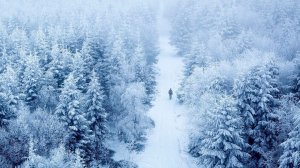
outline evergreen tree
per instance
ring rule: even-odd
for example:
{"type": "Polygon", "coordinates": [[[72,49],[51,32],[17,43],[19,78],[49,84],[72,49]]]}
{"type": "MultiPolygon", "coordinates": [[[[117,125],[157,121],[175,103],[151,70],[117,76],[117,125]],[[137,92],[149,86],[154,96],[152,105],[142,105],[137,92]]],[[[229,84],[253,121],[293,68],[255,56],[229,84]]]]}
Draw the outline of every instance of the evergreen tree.
{"type": "Polygon", "coordinates": [[[126,55],[124,47],[124,42],[120,34],[116,34],[116,38],[108,47],[105,52],[103,56],[103,59],[100,65],[97,67],[99,71],[98,72],[101,76],[100,75],[101,82],[102,88],[103,86],[104,93],[108,100],[104,104],[106,110],[115,112],[111,114],[118,115],[121,113],[122,106],[120,102],[120,97],[122,92],[125,88],[126,79],[125,74],[128,74],[128,66],[125,60],[126,60],[126,55]]]}
{"type": "Polygon", "coordinates": [[[99,46],[95,44],[98,47],[93,46],[94,42],[93,44],[92,38],[87,37],[87,38],[83,43],[82,48],[80,52],[84,63],[83,68],[84,66],[87,71],[87,76],[90,76],[91,73],[95,67],[98,61],[100,62],[102,60],[98,58],[101,56],[101,52],[99,51],[100,45],[99,46]]]}
{"type": "Polygon", "coordinates": [[[145,134],[145,130],[151,127],[151,119],[145,114],[146,108],[143,103],[146,98],[146,92],[145,88],[144,83],[138,82],[140,83],[132,83],[128,84],[128,85],[121,96],[121,100],[122,106],[124,109],[122,113],[120,114],[119,119],[120,120],[118,124],[120,124],[119,132],[121,133],[120,139],[130,144],[129,148],[132,150],[141,151],[144,147],[144,142],[146,139],[145,134]]]}
{"type": "Polygon", "coordinates": [[[300,51],[297,55],[296,61],[294,62],[296,62],[296,66],[294,74],[292,76],[293,81],[292,82],[292,95],[296,103],[300,103],[300,51]]]}
{"type": "Polygon", "coordinates": [[[16,110],[14,106],[16,103],[15,101],[11,101],[9,96],[0,90],[0,128],[7,128],[5,127],[9,124],[9,120],[16,118],[16,110]]]}
{"type": "Polygon", "coordinates": [[[19,56],[19,50],[22,49],[26,51],[27,53],[29,50],[29,42],[26,31],[17,27],[12,32],[9,37],[9,44],[7,50],[8,54],[14,56],[14,62],[19,61],[17,56],[19,56]]]}
{"type": "Polygon", "coordinates": [[[10,64],[7,64],[4,68],[5,70],[0,75],[0,90],[1,90],[7,93],[9,92],[13,92],[11,93],[17,95],[20,91],[20,85],[17,72],[16,71],[10,64]]]}
{"type": "Polygon", "coordinates": [[[47,64],[51,61],[50,54],[51,49],[50,48],[50,43],[49,43],[45,33],[44,32],[40,26],[37,31],[34,33],[33,38],[34,47],[34,51],[39,58],[40,58],[40,62],[42,66],[42,67],[47,68],[47,64]]]}
{"type": "Polygon", "coordinates": [[[255,116],[257,122],[254,131],[255,142],[252,146],[252,150],[256,153],[260,153],[261,157],[259,162],[259,166],[266,167],[274,167],[278,165],[276,163],[277,159],[275,155],[277,149],[278,143],[278,138],[279,130],[278,126],[280,117],[277,112],[279,104],[278,97],[279,99],[279,92],[277,84],[278,76],[278,67],[271,62],[264,67],[265,69],[260,78],[261,82],[260,89],[258,93],[259,100],[256,109],[256,118],[255,116]]]}
{"type": "Polygon", "coordinates": [[[156,83],[155,78],[156,73],[155,72],[155,67],[151,64],[147,64],[146,61],[146,54],[144,49],[141,43],[141,41],[138,41],[137,44],[136,49],[135,47],[134,53],[131,57],[131,62],[129,62],[129,64],[133,69],[135,75],[134,76],[134,82],[141,82],[145,84],[145,87],[147,95],[147,99],[144,100],[144,103],[149,105],[151,103],[152,97],[153,95],[154,97],[156,83]]]}
{"type": "Polygon", "coordinates": [[[134,75],[133,74],[134,81],[141,82],[145,82],[143,81],[147,80],[146,75],[146,64],[145,55],[143,47],[142,47],[140,42],[138,42],[137,47],[135,49],[134,53],[131,57],[129,63],[129,65],[133,68],[132,72],[134,75]]]}
{"type": "Polygon", "coordinates": [[[24,167],[25,168],[30,168],[43,167],[45,166],[41,165],[42,162],[41,161],[43,158],[35,154],[34,143],[32,138],[30,138],[29,141],[29,149],[28,153],[27,162],[25,162],[24,167]]]}
{"type": "Polygon", "coordinates": [[[74,164],[74,154],[69,154],[71,153],[66,152],[64,145],[60,145],[59,147],[55,149],[51,152],[51,156],[49,160],[49,165],[48,167],[52,166],[53,167],[73,167],[70,165],[76,164],[76,161],[74,164]]]}
{"type": "Polygon", "coordinates": [[[76,77],[77,79],[77,86],[81,91],[85,93],[88,84],[89,78],[88,80],[90,71],[89,68],[85,62],[81,53],[77,51],[74,55],[72,66],[72,71],[76,77]]]}
{"type": "Polygon", "coordinates": [[[127,65],[125,59],[126,61],[126,52],[124,47],[124,41],[121,36],[120,32],[116,34],[116,39],[114,40],[109,52],[110,56],[110,58],[108,61],[108,62],[110,65],[108,79],[109,77],[109,82],[111,87],[117,85],[118,85],[124,81],[124,76],[126,72],[127,74],[127,65]]]}
{"type": "Polygon", "coordinates": [[[78,160],[75,156],[75,154],[71,154],[66,152],[64,147],[61,145],[57,148],[52,151],[50,156],[49,157],[45,157],[38,155],[35,153],[34,144],[31,139],[29,143],[29,150],[27,160],[19,167],[22,168],[66,168],[70,167],[75,168],[83,168],[82,161],[78,153],[78,160]]]}
{"type": "Polygon", "coordinates": [[[250,167],[272,167],[275,162],[273,161],[276,148],[278,144],[278,130],[279,116],[276,111],[278,106],[278,90],[277,86],[278,68],[274,64],[270,63],[266,65],[254,67],[248,75],[237,85],[235,89],[238,102],[238,106],[239,112],[242,117],[244,125],[244,140],[248,143],[249,147],[247,151],[251,156],[249,164],[250,167]]]}
{"type": "Polygon", "coordinates": [[[76,85],[77,80],[74,77],[72,72],[65,81],[63,89],[59,99],[60,100],[56,110],[56,114],[60,117],[60,119],[64,124],[68,130],[68,134],[66,142],[66,148],[74,153],[77,149],[80,153],[80,155],[83,160],[85,165],[88,166],[92,159],[91,146],[91,142],[92,138],[90,129],[89,128],[89,124],[84,115],[81,108],[80,99],[81,94],[76,85]]]}
{"type": "Polygon", "coordinates": [[[145,105],[146,104],[150,104],[155,91],[156,82],[155,81],[155,77],[156,73],[154,71],[154,66],[150,64],[147,65],[146,60],[146,55],[143,47],[140,41],[141,40],[138,40],[137,45],[134,50],[134,52],[129,59],[128,65],[130,66],[129,68],[130,70],[126,77],[131,82],[140,82],[144,84],[145,86],[146,91],[147,95],[147,98],[143,100],[145,105]]]}
{"type": "MultiPolygon", "coordinates": [[[[106,96],[109,100],[111,95],[112,87],[118,84],[120,84],[122,79],[121,74],[124,73],[125,58],[124,43],[120,36],[120,34],[114,34],[111,30],[109,37],[109,41],[106,42],[105,47],[102,52],[99,46],[97,49],[96,45],[97,43],[96,41],[91,44],[92,52],[90,52],[93,59],[96,62],[95,67],[96,67],[95,71],[100,75],[101,83],[105,96],[106,96]],[[116,39],[112,38],[113,35],[116,39]]],[[[106,108],[112,108],[107,106],[109,106],[109,102],[105,103],[106,108]]]]}
{"type": "Polygon", "coordinates": [[[102,60],[103,56],[103,53],[105,48],[102,43],[102,40],[99,39],[101,38],[95,35],[96,36],[90,37],[91,36],[86,37],[85,41],[83,43],[81,51],[80,51],[82,55],[84,61],[88,66],[86,67],[90,68],[90,71],[92,71],[93,67],[99,62],[104,61],[102,60]]]}
{"type": "Polygon", "coordinates": [[[97,74],[99,74],[99,78],[101,79],[100,84],[103,89],[104,96],[107,98],[104,101],[103,105],[106,110],[111,111],[112,109],[111,105],[110,104],[110,91],[111,87],[110,80],[110,73],[111,65],[110,60],[111,58],[109,54],[105,53],[102,56],[102,57],[99,62],[95,65],[97,74]]]}
{"type": "Polygon", "coordinates": [[[89,122],[89,127],[93,134],[94,138],[93,142],[94,150],[93,154],[94,153],[96,160],[100,161],[103,163],[108,162],[106,161],[110,159],[110,151],[105,147],[104,142],[106,138],[108,129],[107,126],[107,117],[108,113],[106,111],[103,106],[103,104],[105,97],[103,91],[96,73],[93,71],[92,73],[91,80],[87,89],[87,92],[84,100],[86,112],[85,113],[86,117],[89,122]]]}
{"type": "Polygon", "coordinates": [[[241,119],[238,115],[235,102],[231,96],[223,95],[206,94],[206,99],[211,99],[212,103],[211,108],[206,111],[200,125],[201,126],[201,130],[199,138],[197,142],[199,143],[192,150],[196,157],[199,157],[199,164],[209,168],[218,167],[245,167],[244,161],[248,158],[248,154],[243,151],[244,147],[246,146],[242,137],[242,130],[240,126],[241,124],[241,119]]]}
{"type": "Polygon", "coordinates": [[[55,44],[52,48],[51,52],[52,60],[49,64],[48,74],[50,72],[56,81],[56,89],[60,89],[63,87],[63,83],[71,71],[72,69],[72,60],[73,62],[72,54],[66,49],[61,49],[59,45],[55,44]]]}
{"type": "Polygon", "coordinates": [[[193,72],[195,68],[195,67],[199,67],[203,68],[208,67],[209,64],[211,60],[210,59],[208,52],[208,50],[204,43],[201,43],[196,37],[191,44],[191,48],[190,50],[186,56],[185,75],[186,76],[190,76],[193,72]]]}
{"type": "Polygon", "coordinates": [[[39,60],[37,56],[30,54],[32,55],[28,55],[25,59],[26,60],[25,65],[25,69],[23,75],[22,81],[23,89],[22,87],[25,98],[25,101],[29,106],[31,109],[35,109],[38,103],[38,95],[41,88],[42,72],[42,71],[39,66],[39,60]]]}
{"type": "Polygon", "coordinates": [[[156,79],[156,74],[157,76],[156,67],[153,65],[148,65],[146,68],[144,76],[146,76],[146,81],[144,81],[145,85],[146,93],[148,97],[145,101],[144,103],[148,105],[151,105],[151,101],[152,101],[155,95],[156,91],[156,84],[157,86],[156,79]]]}
{"type": "MultiPolygon", "coordinates": [[[[20,167],[28,156],[28,137],[24,138],[30,131],[35,150],[31,144],[30,151],[30,167],[83,167],[91,167],[91,161],[101,167],[105,161],[107,167],[111,166],[113,151],[107,149],[106,136],[111,136],[115,141],[122,126],[124,134],[130,135],[130,144],[145,141],[146,133],[150,119],[145,115],[147,106],[144,102],[151,103],[146,94],[154,94],[156,56],[158,52],[157,43],[156,14],[150,3],[124,3],[120,9],[116,3],[93,1],[89,7],[82,6],[80,2],[70,6],[68,2],[55,2],[45,5],[51,8],[50,12],[38,7],[45,6],[44,2],[33,5],[25,0],[21,3],[2,2],[0,6],[1,10],[12,9],[4,13],[0,22],[0,127],[6,129],[1,129],[0,162],[7,160],[14,167],[20,167]],[[77,153],[78,158],[74,166],[71,162],[67,155],[75,155],[77,153]],[[61,142],[66,149],[60,148],[52,152],[61,142]],[[100,12],[92,6],[100,6],[104,7],[100,12]],[[58,117],[50,117],[54,110],[58,117]],[[18,95],[23,101],[17,103],[18,95]],[[78,11],[71,14],[65,11],[78,11]],[[91,76],[93,70],[97,71],[91,76]],[[21,112],[16,114],[17,110],[21,112]],[[61,124],[65,126],[61,128],[61,124]]],[[[119,167],[129,167],[127,161],[119,161],[119,167]]]]}
{"type": "Polygon", "coordinates": [[[7,53],[5,46],[1,46],[0,44],[0,73],[2,73],[5,69],[5,67],[7,63],[8,58],[7,53]]]}
{"type": "Polygon", "coordinates": [[[177,12],[173,20],[172,19],[173,23],[174,29],[173,29],[171,38],[172,44],[174,44],[179,50],[179,54],[182,55],[189,51],[190,40],[191,40],[193,30],[192,32],[192,30],[193,26],[191,17],[193,16],[192,12],[193,13],[195,5],[194,0],[190,0],[192,1],[185,1],[185,3],[181,4],[178,7],[181,12],[177,12]]]}
{"type": "Polygon", "coordinates": [[[294,120],[293,124],[294,126],[293,130],[289,133],[288,137],[281,145],[283,148],[283,153],[280,158],[279,160],[280,164],[279,168],[290,168],[299,167],[300,165],[300,143],[299,145],[300,139],[300,109],[299,107],[295,107],[297,108],[294,108],[294,120]]]}

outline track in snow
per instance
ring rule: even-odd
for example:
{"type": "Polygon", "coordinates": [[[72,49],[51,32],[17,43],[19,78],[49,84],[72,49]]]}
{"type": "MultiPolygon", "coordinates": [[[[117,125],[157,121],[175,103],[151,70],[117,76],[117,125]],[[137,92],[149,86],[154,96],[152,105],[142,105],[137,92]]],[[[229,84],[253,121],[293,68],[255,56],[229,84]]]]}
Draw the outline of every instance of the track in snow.
{"type": "Polygon", "coordinates": [[[187,159],[187,155],[184,151],[184,145],[187,141],[186,129],[185,128],[186,124],[185,115],[181,115],[184,111],[183,107],[177,104],[175,98],[178,87],[183,75],[183,63],[182,58],[176,56],[176,49],[170,45],[168,32],[169,32],[167,21],[162,18],[160,20],[160,53],[158,57],[158,62],[157,67],[159,70],[159,74],[157,78],[158,85],[157,86],[158,91],[157,96],[152,108],[149,112],[149,116],[155,121],[155,128],[149,132],[147,143],[145,147],[145,151],[135,158],[135,162],[138,164],[139,168],[189,168],[187,159]],[[173,92],[173,100],[169,100],[168,93],[169,88],[172,88],[173,92]]]}

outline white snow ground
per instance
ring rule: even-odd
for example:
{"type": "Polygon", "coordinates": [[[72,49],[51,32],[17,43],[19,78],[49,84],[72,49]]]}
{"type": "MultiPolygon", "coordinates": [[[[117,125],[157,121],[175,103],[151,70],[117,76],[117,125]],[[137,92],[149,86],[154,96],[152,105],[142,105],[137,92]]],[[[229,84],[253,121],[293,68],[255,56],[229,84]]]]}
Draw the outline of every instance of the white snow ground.
{"type": "Polygon", "coordinates": [[[140,168],[189,168],[186,159],[183,144],[187,143],[182,142],[185,132],[185,120],[181,114],[183,109],[176,102],[175,97],[170,101],[168,97],[168,91],[171,87],[175,93],[178,88],[178,84],[182,76],[182,61],[179,57],[175,57],[176,51],[168,42],[168,38],[164,36],[160,38],[161,52],[159,57],[158,66],[160,70],[160,74],[157,78],[158,84],[158,92],[157,97],[152,108],[149,112],[149,116],[155,121],[155,128],[150,132],[144,152],[137,156],[136,161],[140,168]]]}
{"type": "Polygon", "coordinates": [[[159,24],[160,36],[159,40],[160,50],[157,67],[159,70],[159,74],[157,77],[158,86],[157,84],[157,96],[152,108],[149,112],[149,116],[155,121],[155,128],[148,133],[148,138],[144,152],[136,156],[134,162],[138,164],[139,168],[191,168],[192,166],[188,155],[185,151],[188,140],[188,136],[186,110],[184,107],[176,102],[176,92],[179,87],[179,84],[183,76],[183,63],[182,58],[176,56],[176,50],[169,42],[169,25],[162,15],[159,19],[159,24]],[[173,100],[169,100],[168,91],[171,87],[173,91],[173,100]]]}
{"type": "Polygon", "coordinates": [[[196,168],[196,165],[190,156],[186,152],[188,141],[188,123],[187,114],[188,110],[182,105],[178,104],[176,101],[176,92],[183,77],[183,70],[184,66],[182,58],[176,56],[176,49],[169,42],[170,34],[169,36],[170,29],[170,25],[163,15],[163,7],[161,7],[161,13],[159,19],[159,42],[160,52],[158,59],[157,69],[159,69],[159,73],[157,77],[157,96],[148,114],[152,118],[155,123],[155,127],[149,131],[145,151],[138,153],[132,153],[127,150],[125,146],[121,144],[113,147],[116,152],[114,159],[119,160],[127,160],[136,163],[141,168],[196,168]],[[173,91],[173,100],[169,100],[168,91],[171,87],[173,91]]]}

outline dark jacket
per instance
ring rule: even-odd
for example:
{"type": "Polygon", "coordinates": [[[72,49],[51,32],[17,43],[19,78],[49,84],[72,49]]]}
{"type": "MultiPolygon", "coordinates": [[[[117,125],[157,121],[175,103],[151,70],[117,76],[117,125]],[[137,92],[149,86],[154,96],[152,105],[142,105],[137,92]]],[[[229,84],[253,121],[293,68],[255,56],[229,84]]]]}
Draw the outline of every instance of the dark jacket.
{"type": "Polygon", "coordinates": [[[172,95],[173,93],[172,89],[170,89],[168,93],[170,94],[168,95],[172,95]]]}

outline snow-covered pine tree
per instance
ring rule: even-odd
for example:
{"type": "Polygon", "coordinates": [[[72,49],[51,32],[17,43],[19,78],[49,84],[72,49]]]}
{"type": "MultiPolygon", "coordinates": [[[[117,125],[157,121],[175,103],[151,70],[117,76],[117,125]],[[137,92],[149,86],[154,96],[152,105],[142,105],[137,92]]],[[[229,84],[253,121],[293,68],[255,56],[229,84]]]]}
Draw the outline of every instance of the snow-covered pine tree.
{"type": "Polygon", "coordinates": [[[92,159],[92,152],[91,147],[92,139],[92,135],[91,131],[89,127],[89,122],[86,120],[85,115],[82,111],[80,102],[81,94],[76,85],[77,81],[74,77],[72,72],[65,81],[61,94],[59,98],[59,103],[56,109],[56,113],[60,118],[60,119],[64,124],[67,130],[68,134],[66,141],[66,148],[73,153],[77,150],[80,152],[80,156],[83,160],[85,165],[89,165],[92,159]]]}
{"type": "Polygon", "coordinates": [[[124,76],[126,72],[126,67],[127,65],[125,59],[126,61],[126,53],[124,44],[124,40],[123,40],[120,32],[119,32],[115,34],[116,36],[113,42],[108,54],[110,54],[110,58],[108,61],[109,65],[110,63],[108,81],[109,81],[111,86],[120,85],[122,81],[123,83],[124,81],[124,76]]]}
{"type": "Polygon", "coordinates": [[[59,147],[52,150],[50,155],[47,157],[36,154],[36,150],[34,148],[34,144],[31,139],[29,143],[29,148],[27,160],[20,166],[18,167],[23,168],[70,168],[68,167],[77,168],[83,168],[82,160],[78,153],[78,158],[75,157],[75,154],[69,153],[67,153],[63,145],[60,145],[59,147]]]}
{"type": "Polygon", "coordinates": [[[17,94],[21,91],[19,91],[20,87],[19,86],[18,75],[15,69],[9,64],[8,64],[4,67],[4,71],[0,74],[0,90],[2,90],[7,93],[10,92],[12,92],[13,94],[17,94]]]}
{"type": "Polygon", "coordinates": [[[79,49],[82,45],[82,41],[83,35],[81,31],[78,31],[78,30],[75,24],[72,23],[64,27],[64,30],[62,36],[64,36],[63,43],[64,46],[72,53],[76,53],[77,49],[79,49]]]}
{"type": "MultiPolygon", "coordinates": [[[[8,57],[7,54],[6,48],[5,46],[1,46],[0,44],[0,73],[2,73],[4,71],[7,64],[8,57]]],[[[0,36],[0,40],[1,42],[1,38],[0,36]]]]}
{"type": "Polygon", "coordinates": [[[210,93],[206,93],[204,96],[207,101],[209,98],[212,105],[205,113],[201,121],[200,125],[201,129],[197,145],[193,152],[197,152],[199,159],[199,164],[209,168],[220,167],[245,167],[244,161],[248,158],[248,154],[243,151],[246,145],[242,137],[241,119],[238,114],[235,100],[229,95],[223,95],[210,93]]]}
{"type": "Polygon", "coordinates": [[[87,65],[84,60],[81,53],[78,50],[74,55],[72,66],[72,71],[74,75],[77,79],[77,85],[78,89],[79,89],[84,93],[86,92],[87,84],[88,86],[89,76],[90,71],[89,68],[91,67],[87,67],[87,65]]]}
{"type": "MultiPolygon", "coordinates": [[[[111,111],[117,109],[118,109],[118,107],[111,104],[116,103],[119,101],[112,101],[113,97],[117,97],[121,94],[120,93],[116,93],[117,87],[119,87],[124,84],[124,75],[125,71],[124,67],[126,64],[125,58],[126,56],[124,48],[124,42],[122,38],[121,40],[120,33],[116,34],[112,32],[110,36],[114,36],[109,39],[113,41],[107,42],[107,46],[103,52],[103,54],[101,53],[100,57],[96,66],[95,70],[99,76],[101,80],[100,82],[107,100],[105,100],[104,105],[105,109],[111,111]]],[[[97,53],[102,51],[96,51],[100,49],[95,50],[96,54],[97,53]]],[[[93,55],[94,60],[97,57],[93,55]]]]}
{"type": "Polygon", "coordinates": [[[145,104],[150,104],[152,97],[153,96],[156,84],[155,81],[155,72],[152,70],[154,69],[153,65],[147,65],[146,61],[146,57],[145,52],[140,40],[138,40],[137,45],[134,51],[134,53],[130,58],[128,64],[130,67],[131,72],[130,73],[128,77],[128,78],[132,78],[132,82],[139,82],[144,83],[147,95],[147,98],[143,100],[145,104]]]}
{"type": "Polygon", "coordinates": [[[65,148],[63,144],[60,144],[58,148],[54,149],[51,153],[49,160],[49,165],[48,167],[52,166],[53,167],[73,167],[70,165],[76,164],[76,162],[74,163],[75,158],[74,154],[73,154],[66,152],[65,148]]]}
{"type": "Polygon", "coordinates": [[[3,23],[0,23],[0,45],[1,43],[0,48],[0,56],[1,60],[0,62],[1,64],[3,60],[4,62],[4,58],[6,59],[6,57],[3,57],[6,55],[6,48],[5,43],[8,37],[8,33],[6,27],[3,23]]]}
{"type": "MultiPolygon", "coordinates": [[[[9,107],[9,111],[11,111],[10,113],[14,116],[17,111],[17,108],[19,97],[18,95],[20,90],[18,78],[17,74],[13,68],[8,64],[5,68],[4,72],[0,74],[0,93],[2,96],[1,100],[2,102],[4,101],[6,103],[1,103],[2,107],[9,107]]],[[[1,111],[4,113],[6,108],[2,108],[2,110],[0,110],[1,111]]]]}
{"type": "Polygon", "coordinates": [[[129,144],[129,148],[132,150],[141,151],[144,147],[144,143],[146,139],[146,134],[145,130],[151,127],[151,120],[145,113],[146,107],[143,103],[147,96],[145,88],[144,83],[140,82],[134,82],[129,84],[124,91],[121,96],[121,100],[122,106],[124,110],[120,117],[119,125],[121,134],[121,139],[129,144]]]}
{"type": "Polygon", "coordinates": [[[256,114],[255,118],[256,120],[256,124],[254,130],[255,143],[252,146],[253,151],[256,153],[260,153],[261,157],[259,163],[259,167],[277,167],[276,162],[277,158],[274,155],[277,149],[278,143],[278,138],[279,130],[278,126],[280,117],[277,113],[278,105],[279,107],[278,101],[279,91],[277,82],[278,78],[278,68],[274,63],[269,63],[263,67],[260,78],[260,89],[258,93],[258,103],[256,109],[256,114]]]}
{"type": "Polygon", "coordinates": [[[31,55],[25,55],[26,58],[22,58],[26,60],[25,65],[25,69],[22,75],[22,86],[24,97],[25,95],[24,99],[26,103],[30,108],[32,110],[36,108],[38,104],[38,95],[41,88],[42,83],[42,75],[43,73],[39,65],[39,58],[35,55],[29,54],[31,55]]]}
{"type": "Polygon", "coordinates": [[[94,70],[91,75],[91,80],[87,89],[87,91],[85,95],[84,102],[85,102],[84,107],[86,111],[85,114],[87,119],[89,123],[90,130],[92,131],[94,139],[93,142],[93,152],[97,161],[99,161],[104,164],[110,160],[111,155],[111,151],[105,147],[104,141],[105,141],[107,135],[106,135],[108,130],[107,125],[107,116],[108,114],[104,108],[103,105],[105,97],[101,86],[99,82],[99,78],[94,70]]]}
{"type": "MultiPolygon", "coordinates": [[[[98,68],[94,71],[96,71],[98,75],[99,73],[99,78],[101,79],[100,83],[103,89],[104,93],[104,95],[108,98],[109,98],[109,94],[110,84],[109,79],[110,65],[111,67],[110,61],[111,63],[110,59],[111,59],[109,54],[105,53],[102,56],[102,57],[96,65],[95,68],[98,68]]],[[[109,105],[107,104],[109,103],[105,103],[105,106],[109,105]]]]}
{"type": "Polygon", "coordinates": [[[293,123],[294,127],[292,131],[290,132],[288,137],[281,145],[283,148],[283,153],[280,158],[279,161],[280,165],[279,168],[292,168],[299,167],[300,165],[300,121],[300,108],[298,107],[294,107],[293,112],[294,110],[294,121],[293,123]]]}
{"type": "MultiPolygon", "coordinates": [[[[127,80],[126,75],[128,75],[128,68],[129,66],[126,61],[126,50],[124,47],[124,41],[121,36],[120,32],[117,33],[113,35],[117,35],[111,45],[105,53],[104,55],[105,55],[102,66],[103,66],[102,72],[103,72],[102,76],[100,76],[101,80],[105,80],[102,82],[106,85],[104,87],[103,85],[104,93],[108,93],[106,95],[109,100],[105,105],[105,109],[111,112],[110,118],[114,118],[114,122],[116,122],[117,118],[119,118],[121,113],[124,113],[123,108],[121,102],[121,96],[124,91],[126,88],[126,84],[127,80]]],[[[101,75],[101,72],[97,73],[101,75]]]]}
{"type": "Polygon", "coordinates": [[[35,151],[34,143],[32,138],[30,138],[29,141],[29,148],[27,160],[23,165],[23,168],[32,168],[41,167],[45,167],[45,163],[46,164],[44,161],[46,160],[44,158],[36,154],[35,151]]]}
{"type": "Polygon", "coordinates": [[[300,50],[297,54],[296,61],[295,59],[296,65],[295,72],[292,77],[293,81],[292,82],[292,94],[293,98],[295,101],[295,102],[300,104],[300,50]]]}
{"type": "Polygon", "coordinates": [[[173,28],[171,34],[172,32],[171,40],[173,45],[174,44],[179,50],[179,55],[183,55],[187,52],[189,51],[190,40],[192,36],[192,32],[193,25],[191,17],[193,16],[194,7],[196,6],[194,2],[196,1],[186,1],[179,5],[178,7],[181,12],[177,12],[173,14],[175,14],[175,16],[172,20],[173,28]]]}
{"type": "Polygon", "coordinates": [[[13,56],[13,59],[11,59],[15,62],[20,61],[17,59],[20,55],[19,54],[20,49],[25,50],[27,53],[29,50],[29,42],[26,31],[25,30],[18,27],[16,27],[11,33],[9,36],[9,45],[7,45],[7,50],[8,54],[13,56]]]}
{"type": "Polygon", "coordinates": [[[16,103],[15,102],[11,102],[10,97],[5,93],[0,91],[0,128],[4,128],[9,124],[9,120],[16,118],[16,111],[14,107],[12,106],[16,103]]]}
{"type": "Polygon", "coordinates": [[[104,41],[98,34],[94,34],[94,32],[89,32],[91,33],[88,33],[86,38],[82,45],[81,52],[83,59],[88,68],[90,68],[90,73],[94,68],[97,73],[98,73],[97,69],[95,69],[95,66],[98,66],[103,63],[105,56],[110,56],[108,55],[104,55],[104,50],[109,46],[104,46],[105,43],[102,41],[104,41]]]}
{"type": "Polygon", "coordinates": [[[244,79],[237,83],[235,87],[236,97],[238,101],[238,109],[243,121],[244,133],[243,137],[248,144],[247,152],[251,155],[251,159],[249,161],[249,167],[257,167],[274,166],[273,155],[276,149],[278,132],[278,128],[279,116],[276,111],[278,104],[278,90],[277,86],[278,68],[273,63],[269,63],[263,66],[256,66],[248,73],[244,79]]]}
{"type": "Polygon", "coordinates": [[[152,101],[155,95],[156,91],[156,85],[157,85],[156,81],[156,77],[157,71],[156,67],[153,64],[151,65],[146,66],[146,68],[144,76],[146,76],[146,81],[144,81],[145,85],[146,92],[147,96],[147,98],[144,103],[150,105],[151,105],[151,101],[152,101]]]}
{"type": "Polygon", "coordinates": [[[146,65],[145,55],[144,50],[140,41],[138,42],[133,55],[130,57],[129,64],[133,70],[132,69],[134,76],[134,81],[140,82],[144,82],[146,79],[145,75],[147,75],[145,71],[146,65]]]}
{"type": "Polygon", "coordinates": [[[88,68],[90,68],[94,65],[95,62],[94,61],[92,55],[93,52],[92,47],[92,38],[87,37],[83,43],[81,48],[80,52],[82,55],[83,60],[88,64],[91,66],[91,67],[88,68]]]}
{"type": "Polygon", "coordinates": [[[36,55],[40,58],[40,62],[41,64],[45,69],[48,68],[47,65],[51,60],[50,53],[51,49],[50,48],[50,43],[49,43],[45,33],[42,27],[39,27],[37,31],[35,31],[32,38],[33,42],[34,51],[36,55]]]}
{"type": "Polygon", "coordinates": [[[199,67],[203,68],[208,67],[211,60],[211,59],[208,53],[208,50],[204,43],[202,43],[196,38],[194,38],[191,45],[191,49],[189,51],[186,55],[185,62],[186,62],[185,71],[185,76],[190,76],[193,72],[195,67],[199,67]]]}
{"type": "Polygon", "coordinates": [[[97,39],[91,38],[92,37],[87,37],[83,43],[82,46],[80,53],[81,53],[81,56],[84,62],[84,67],[90,71],[88,71],[88,75],[89,77],[91,73],[97,64],[97,63],[102,61],[101,59],[102,53],[100,42],[98,43],[97,44],[97,39]]]}
{"type": "Polygon", "coordinates": [[[237,103],[238,109],[243,120],[244,130],[244,138],[246,142],[252,144],[254,140],[253,139],[252,134],[251,136],[252,129],[255,123],[254,114],[255,116],[255,110],[254,108],[256,104],[255,99],[257,93],[257,89],[255,85],[254,86],[255,79],[253,75],[250,74],[256,73],[256,69],[253,69],[252,71],[240,80],[236,82],[234,90],[235,90],[235,95],[237,98],[237,103]]]}
{"type": "Polygon", "coordinates": [[[57,44],[55,44],[52,48],[51,53],[52,61],[48,64],[49,68],[47,73],[53,74],[52,75],[56,81],[56,89],[60,89],[64,86],[63,85],[65,79],[71,71],[72,60],[72,54],[66,49],[61,49],[59,45],[57,44]]]}

